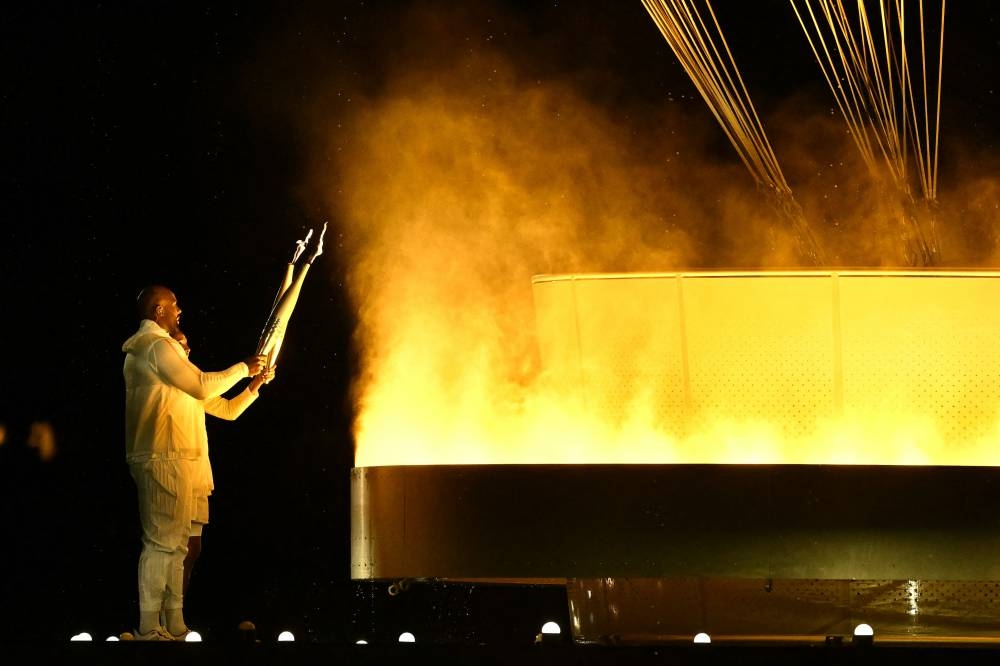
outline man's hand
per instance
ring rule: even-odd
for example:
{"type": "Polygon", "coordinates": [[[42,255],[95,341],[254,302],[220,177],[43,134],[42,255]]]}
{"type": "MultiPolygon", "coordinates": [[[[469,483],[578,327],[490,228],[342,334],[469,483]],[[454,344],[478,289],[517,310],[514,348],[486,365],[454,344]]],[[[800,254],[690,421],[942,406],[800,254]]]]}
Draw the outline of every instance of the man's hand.
{"type": "Polygon", "coordinates": [[[256,395],[260,387],[264,384],[270,383],[273,379],[275,374],[275,367],[265,368],[264,371],[254,376],[249,385],[249,390],[256,395]]]}
{"type": "Polygon", "coordinates": [[[249,370],[249,377],[256,377],[261,371],[265,369],[267,361],[267,355],[254,355],[244,360],[244,362],[247,366],[249,370]]]}

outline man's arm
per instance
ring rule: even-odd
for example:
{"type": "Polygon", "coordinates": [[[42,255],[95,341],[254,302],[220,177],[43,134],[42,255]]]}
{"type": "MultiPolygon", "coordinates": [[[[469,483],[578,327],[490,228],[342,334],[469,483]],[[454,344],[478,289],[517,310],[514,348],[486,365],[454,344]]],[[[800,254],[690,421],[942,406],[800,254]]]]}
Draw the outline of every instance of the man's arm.
{"type": "Polygon", "coordinates": [[[237,383],[241,379],[249,376],[250,368],[246,362],[240,362],[222,371],[214,372],[204,372],[189,361],[178,343],[170,338],[163,338],[152,344],[150,351],[152,365],[157,373],[164,381],[197,399],[202,400],[219,396],[237,383]]]}
{"type": "Polygon", "coordinates": [[[207,399],[203,401],[204,408],[206,413],[221,419],[233,421],[238,418],[258,397],[258,393],[253,393],[247,388],[237,395],[230,399],[219,396],[207,399]]]}
{"type": "Polygon", "coordinates": [[[246,389],[230,400],[221,396],[206,399],[203,403],[205,412],[219,418],[226,420],[235,420],[259,397],[258,390],[263,384],[268,383],[273,379],[275,370],[272,366],[252,378],[250,383],[246,389]]]}

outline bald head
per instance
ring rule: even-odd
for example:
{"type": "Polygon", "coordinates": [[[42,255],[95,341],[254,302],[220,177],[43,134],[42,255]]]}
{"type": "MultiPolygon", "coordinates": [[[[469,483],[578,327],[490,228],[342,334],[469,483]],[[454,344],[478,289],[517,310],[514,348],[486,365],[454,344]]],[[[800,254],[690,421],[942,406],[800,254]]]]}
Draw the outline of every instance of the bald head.
{"type": "Polygon", "coordinates": [[[157,320],[157,307],[161,307],[176,300],[175,296],[171,290],[164,286],[160,285],[152,285],[143,289],[139,294],[136,301],[138,315],[142,318],[153,320],[157,320]]]}

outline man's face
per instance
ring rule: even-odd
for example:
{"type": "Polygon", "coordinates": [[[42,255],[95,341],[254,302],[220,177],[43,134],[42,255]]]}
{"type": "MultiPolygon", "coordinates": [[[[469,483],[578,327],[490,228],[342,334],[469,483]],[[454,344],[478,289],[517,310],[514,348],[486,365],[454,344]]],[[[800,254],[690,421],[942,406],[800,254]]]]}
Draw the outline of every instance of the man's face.
{"type": "Polygon", "coordinates": [[[180,316],[182,312],[177,302],[175,295],[171,293],[158,304],[157,323],[165,329],[169,333],[173,335],[179,331],[179,326],[180,316]]]}

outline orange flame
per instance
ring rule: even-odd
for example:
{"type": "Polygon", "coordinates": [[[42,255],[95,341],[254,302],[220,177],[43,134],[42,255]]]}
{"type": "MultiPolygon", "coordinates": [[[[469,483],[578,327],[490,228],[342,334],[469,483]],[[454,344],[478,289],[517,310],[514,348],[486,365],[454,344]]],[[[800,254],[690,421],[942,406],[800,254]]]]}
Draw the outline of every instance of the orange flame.
{"type": "MultiPolygon", "coordinates": [[[[767,421],[716,421],[678,438],[658,424],[654,403],[637,399],[612,422],[566,396],[567,390],[544,372],[539,357],[531,277],[543,273],[683,270],[692,267],[796,267],[794,239],[775,220],[739,164],[711,153],[713,125],[708,117],[694,119],[672,108],[609,110],[586,100],[568,84],[521,78],[513,65],[483,56],[474,62],[457,59],[454,68],[392,76],[379,99],[353,98],[357,113],[327,134],[332,149],[318,157],[314,176],[342,232],[341,261],[348,266],[348,288],[358,316],[357,340],[363,371],[356,381],[356,465],[490,463],[677,462],[845,462],[938,463],[948,460],[940,435],[918,417],[860,410],[835,421],[817,422],[807,441],[786,439],[767,421]]],[[[793,146],[790,159],[780,155],[806,212],[823,221],[823,241],[840,265],[893,266],[898,255],[877,186],[866,181],[837,120],[805,113],[800,100],[793,103],[795,122],[771,137],[777,147],[793,146]],[[823,141],[829,164],[795,150],[823,141]]],[[[952,264],[986,265],[995,256],[995,240],[969,242],[968,228],[994,229],[998,211],[985,200],[974,211],[941,209],[942,245],[952,264]]],[[[953,460],[970,464],[985,463],[994,433],[953,460]]]]}

